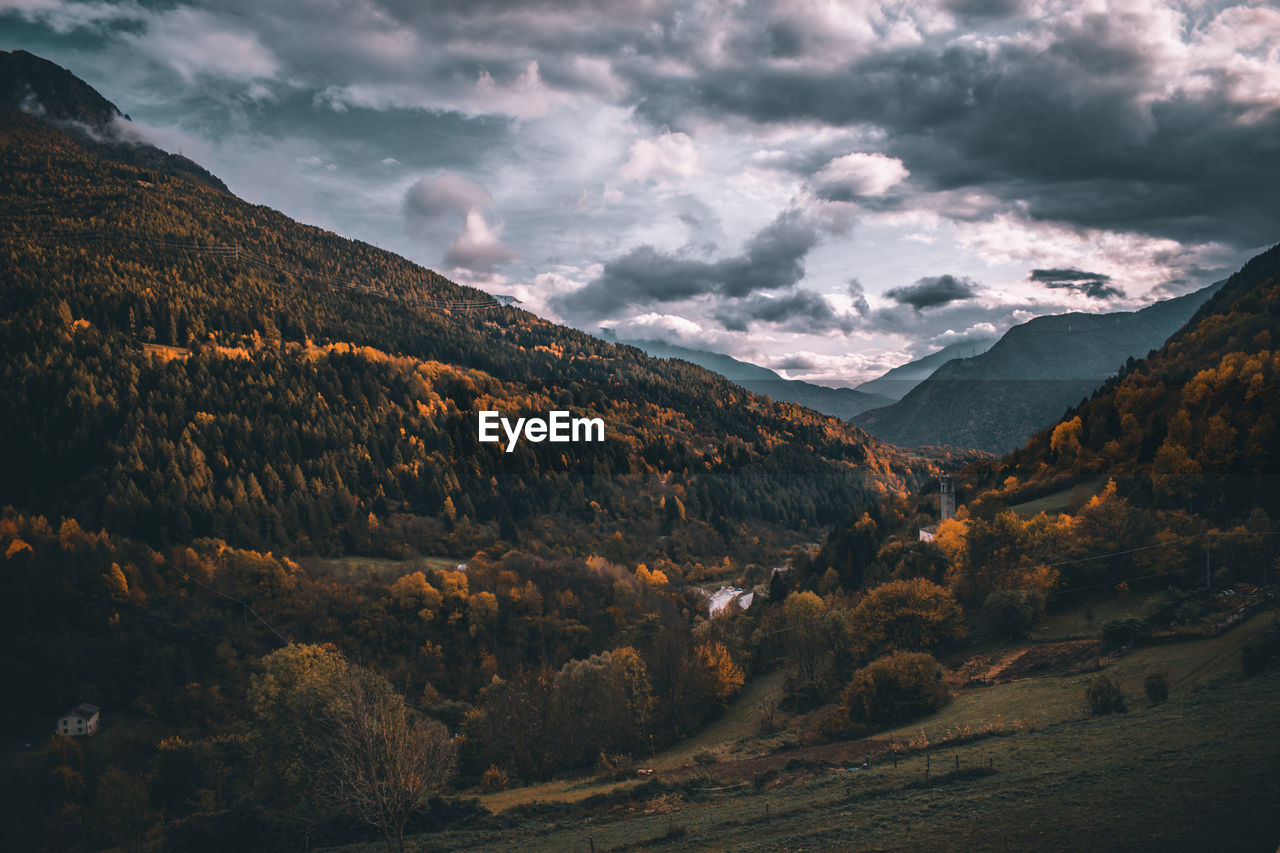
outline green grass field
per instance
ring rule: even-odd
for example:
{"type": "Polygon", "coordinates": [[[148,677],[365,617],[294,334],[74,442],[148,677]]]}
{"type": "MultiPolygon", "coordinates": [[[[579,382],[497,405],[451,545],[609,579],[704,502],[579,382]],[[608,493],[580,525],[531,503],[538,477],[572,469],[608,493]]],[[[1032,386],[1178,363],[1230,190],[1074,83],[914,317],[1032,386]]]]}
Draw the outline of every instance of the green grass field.
{"type": "Polygon", "coordinates": [[[453,570],[463,559],[447,556],[433,556],[419,557],[403,560],[387,558],[356,556],[344,556],[333,558],[315,558],[313,562],[316,569],[342,579],[360,579],[373,577],[384,580],[395,579],[417,570],[453,570]]]}
{"type": "MultiPolygon", "coordinates": [[[[781,776],[763,787],[725,785],[714,776],[731,765],[710,765],[710,778],[660,790],[580,780],[503,792],[484,801],[491,811],[516,808],[491,820],[492,827],[419,836],[413,850],[651,850],[1159,850],[1274,851],[1280,839],[1280,672],[1243,680],[1239,652],[1272,624],[1274,611],[1267,611],[1220,637],[1138,649],[1107,667],[1129,700],[1129,713],[1089,718],[1082,710],[1083,692],[1093,674],[1050,675],[964,691],[937,715],[877,737],[932,745],[902,755],[895,766],[887,752],[864,768],[785,767],[788,752],[775,755],[781,776]],[[1172,690],[1168,702],[1151,706],[1141,688],[1146,674],[1165,671],[1172,690]],[[946,738],[991,724],[1002,719],[1006,734],[947,745],[946,738]],[[588,808],[566,802],[622,787],[635,789],[588,808]],[[531,802],[564,804],[530,809],[531,802]]],[[[767,679],[752,685],[722,720],[696,738],[653,759],[658,769],[684,767],[694,753],[713,749],[728,758],[749,753],[758,706],[779,687],[767,679]]]]}
{"type": "Polygon", "coordinates": [[[1060,512],[1073,511],[1102,489],[1106,484],[1106,478],[1097,478],[1034,500],[1011,506],[1010,509],[1021,515],[1034,516],[1041,512],[1055,513],[1060,512]]]}

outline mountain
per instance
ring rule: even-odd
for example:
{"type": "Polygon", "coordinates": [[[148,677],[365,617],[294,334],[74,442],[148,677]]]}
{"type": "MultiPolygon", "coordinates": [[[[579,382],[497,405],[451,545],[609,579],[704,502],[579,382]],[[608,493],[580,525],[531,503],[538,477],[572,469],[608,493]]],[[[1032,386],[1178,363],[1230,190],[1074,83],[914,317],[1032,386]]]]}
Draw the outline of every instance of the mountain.
{"type": "Polygon", "coordinates": [[[949,445],[1003,453],[1020,446],[1036,431],[1059,416],[1069,406],[1087,396],[1126,363],[1165,343],[1224,283],[1219,282],[1193,293],[1156,303],[1138,311],[1101,314],[1073,313],[1036,318],[1014,327],[984,354],[948,361],[894,405],[860,414],[854,421],[880,439],[902,446],[949,445]]]}
{"type": "Polygon", "coordinates": [[[16,50],[10,52],[0,51],[0,108],[18,111],[45,119],[73,137],[86,149],[102,157],[150,172],[186,177],[225,192],[229,191],[221,180],[186,157],[166,152],[142,140],[128,117],[114,104],[68,70],[26,51],[16,50]]]}
{"type": "Polygon", "coordinates": [[[771,370],[718,353],[682,347],[655,340],[626,341],[654,357],[668,359],[681,359],[708,369],[753,392],[766,395],[777,401],[795,403],[832,416],[847,420],[864,411],[892,404],[892,399],[881,395],[848,388],[832,388],[797,380],[788,380],[771,370]]]}
{"type": "Polygon", "coordinates": [[[154,168],[128,160],[138,146],[101,142],[67,122],[122,120],[108,102],[52,64],[16,51],[3,56],[6,102],[0,108],[0,197],[8,214],[0,223],[5,250],[0,279],[0,390],[7,414],[0,422],[0,504],[165,546],[207,537],[285,553],[467,553],[500,542],[599,549],[618,559],[764,553],[798,537],[805,526],[830,524],[917,479],[917,466],[849,424],[757,396],[700,367],[659,359],[553,324],[375,247],[295,222],[274,210],[246,203],[190,170],[154,168]],[[478,440],[478,412],[495,409],[515,420],[558,409],[605,422],[605,440],[564,444],[521,442],[510,452],[478,440]],[[24,92],[53,105],[37,111],[24,92]]]}
{"type": "Polygon", "coordinates": [[[119,109],[94,89],[66,69],[22,49],[10,52],[0,51],[0,103],[13,108],[20,108],[57,122],[76,121],[100,130],[108,128],[115,120],[125,118],[119,109]]]}
{"type": "Polygon", "coordinates": [[[1212,292],[1192,318],[1159,349],[1128,365],[1087,400],[1067,412],[998,464],[989,480],[997,487],[987,495],[1011,504],[1081,481],[1105,476],[1121,482],[1124,494],[1144,495],[1157,505],[1232,519],[1259,507],[1274,517],[1280,510],[1280,444],[1275,433],[1280,409],[1280,245],[1256,257],[1212,292]]]}
{"type": "Polygon", "coordinates": [[[974,357],[989,350],[995,342],[996,338],[980,338],[953,344],[928,355],[892,369],[879,377],[859,384],[857,390],[867,393],[899,400],[948,361],[958,358],[974,357]]]}

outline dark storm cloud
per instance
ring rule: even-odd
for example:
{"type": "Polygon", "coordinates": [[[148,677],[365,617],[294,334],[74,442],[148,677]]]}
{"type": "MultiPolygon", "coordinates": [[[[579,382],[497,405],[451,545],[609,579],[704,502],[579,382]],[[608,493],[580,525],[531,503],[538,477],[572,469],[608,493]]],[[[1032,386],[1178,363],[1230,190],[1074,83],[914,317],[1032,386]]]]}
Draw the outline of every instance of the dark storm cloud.
{"type": "Polygon", "coordinates": [[[552,304],[564,316],[597,320],[630,308],[645,310],[655,305],[706,295],[744,297],[760,291],[780,290],[796,284],[804,275],[803,259],[817,241],[817,229],[799,213],[788,210],[749,240],[742,254],[715,261],[707,261],[670,254],[649,246],[641,246],[605,264],[602,274],[583,288],[557,297],[552,304]]]}
{"type": "Polygon", "coordinates": [[[1228,277],[1235,271],[1233,267],[1209,267],[1190,265],[1183,271],[1184,275],[1167,280],[1151,289],[1150,295],[1162,299],[1180,296],[1199,290],[1228,277]]]}
{"type": "Polygon", "coordinates": [[[917,312],[959,301],[969,300],[976,296],[978,285],[969,278],[946,274],[938,276],[921,278],[911,285],[897,287],[887,290],[885,295],[902,305],[908,305],[917,312]]]}
{"type": "Polygon", "coordinates": [[[977,18],[1002,18],[1016,15],[1021,11],[1022,3],[1018,0],[942,0],[942,6],[957,14],[977,18]]]}
{"type": "Polygon", "coordinates": [[[795,370],[802,371],[812,369],[818,365],[818,360],[808,353],[792,353],[770,362],[770,368],[777,370],[791,371],[795,370]]]}
{"type": "Polygon", "coordinates": [[[836,330],[849,334],[858,326],[858,319],[855,315],[838,313],[825,298],[818,294],[802,289],[796,289],[775,295],[757,294],[745,299],[729,300],[711,315],[729,331],[746,332],[759,322],[789,330],[817,332],[836,330]]]}
{"type": "MultiPolygon", "coordinates": [[[[674,131],[692,129],[706,114],[741,116],[761,125],[814,122],[831,127],[869,130],[880,152],[900,158],[911,172],[914,192],[972,188],[1038,219],[1250,248],[1270,243],[1280,234],[1280,210],[1268,192],[1280,177],[1280,111],[1265,103],[1267,69],[1251,73],[1228,40],[1203,53],[1210,65],[1199,70],[1160,65],[1204,36],[1213,7],[1165,32],[1160,26],[1162,7],[1099,14],[1057,9],[1033,21],[1021,14],[1018,0],[941,0],[958,22],[951,32],[927,27],[916,44],[882,37],[847,50],[785,3],[750,2],[736,15],[697,2],[562,2],[373,0],[357,7],[283,0],[268,13],[254,0],[226,0],[199,14],[121,4],[115,13],[57,0],[18,14],[65,30],[76,19],[86,32],[111,26],[147,31],[147,55],[197,78],[202,91],[223,78],[254,86],[277,100],[305,90],[333,109],[412,110],[467,116],[535,113],[543,95],[591,96],[628,108],[674,131]],[[530,92],[511,88],[535,67],[530,92]],[[225,57],[227,39],[244,53],[225,57]]],[[[901,22],[929,17],[910,4],[865,13],[868,22],[883,31],[887,18],[901,22]]],[[[840,150],[807,161],[803,152],[789,152],[791,167],[813,173],[840,150]]],[[[818,188],[827,198],[846,199],[850,191],[837,185],[818,188]]],[[[289,121],[319,122],[291,109],[289,121]]],[[[470,131],[504,137],[502,126],[470,131]]]]}
{"type": "Polygon", "coordinates": [[[781,65],[741,55],[737,64],[708,69],[696,78],[653,75],[637,80],[640,114],[672,126],[696,114],[739,115],[763,125],[814,121],[833,127],[875,127],[884,133],[879,150],[901,159],[922,191],[973,188],[1026,210],[1033,218],[1196,241],[1217,240],[1241,248],[1271,243],[1280,232],[1280,205],[1274,205],[1271,189],[1280,178],[1280,110],[1241,102],[1229,96],[1242,82],[1239,72],[1223,70],[1201,77],[1204,88],[1164,95],[1164,70],[1156,64],[1168,45],[1154,46],[1135,36],[1148,22],[1119,15],[1087,15],[1043,25],[1046,44],[1024,39],[955,41],[868,52],[842,67],[803,64],[781,65]]]}
{"type": "Polygon", "coordinates": [[[803,259],[817,242],[817,230],[797,212],[789,211],[781,215],[749,241],[744,255],[720,262],[717,266],[724,281],[723,293],[729,296],[744,296],[759,290],[770,290],[794,284],[804,277],[803,259]]]}
{"type": "MultiPolygon", "coordinates": [[[[233,185],[293,214],[368,239],[391,239],[414,257],[527,281],[552,268],[603,270],[587,287],[551,301],[561,317],[592,323],[668,305],[697,324],[804,331],[851,327],[923,340],[954,340],[984,325],[1007,328],[1015,308],[993,304],[1023,294],[1017,316],[1080,307],[1073,290],[1102,298],[1115,282],[1084,278],[1033,284],[992,278],[976,299],[922,279],[884,300],[879,275],[836,296],[840,269],[856,269],[861,251],[879,262],[905,244],[844,238],[839,226],[892,210],[983,226],[1007,215],[1014,231],[1038,232],[1027,218],[1077,227],[1031,234],[1054,243],[1061,232],[1101,246],[1109,231],[1134,231],[1191,244],[1152,250],[1157,273],[1126,269],[1136,295],[1143,282],[1170,279],[1156,295],[1207,285],[1186,264],[1229,255],[1279,239],[1280,208],[1271,198],[1280,178],[1280,109],[1275,101],[1274,4],[1242,2],[1233,17],[1215,18],[1225,2],[1128,4],[1094,15],[1077,3],[1033,4],[1011,0],[951,0],[833,4],[796,0],[563,0],[370,0],[357,4],[246,0],[152,4],[43,0],[0,15],[13,44],[54,47],[60,64],[87,66],[104,92],[141,119],[221,141],[217,160],[201,160],[233,185]],[[704,169],[655,193],[632,186],[621,199],[608,191],[629,144],[663,135],[687,132],[704,169]],[[717,260],[713,244],[742,240],[740,206],[746,203],[736,169],[777,203],[809,208],[808,219],[786,214],[733,256],[717,260]],[[854,169],[838,176],[832,164],[854,155],[892,157],[910,177],[896,182],[854,169]],[[446,171],[485,185],[497,201],[426,184],[405,185],[446,171]],[[634,244],[687,225],[679,253],[634,244]],[[802,279],[817,231],[826,244],[814,282],[802,279]],[[318,154],[337,171],[299,168],[318,154]],[[843,314],[807,286],[829,293],[843,314]]],[[[1062,262],[1076,251],[1044,253],[1033,242],[1010,248],[1008,270],[1062,262]]],[[[910,246],[898,283],[950,266],[910,246]]],[[[1104,249],[1090,263],[1114,265],[1147,249],[1104,249]]]]}
{"type": "Polygon", "coordinates": [[[1077,291],[1091,298],[1104,299],[1123,297],[1125,293],[1119,288],[1109,284],[1111,277],[1105,274],[1088,272],[1076,269],[1034,269],[1028,277],[1028,280],[1039,283],[1050,289],[1065,289],[1077,291]]]}
{"type": "Polygon", "coordinates": [[[405,194],[404,207],[406,218],[416,223],[427,222],[449,213],[462,219],[470,210],[481,210],[492,206],[492,198],[483,188],[456,174],[446,172],[431,178],[424,178],[411,185],[405,194]]]}
{"type": "Polygon", "coordinates": [[[858,314],[864,316],[869,312],[870,308],[868,300],[867,300],[864,287],[858,279],[854,278],[848,281],[847,286],[848,293],[852,297],[854,311],[858,314]]]}

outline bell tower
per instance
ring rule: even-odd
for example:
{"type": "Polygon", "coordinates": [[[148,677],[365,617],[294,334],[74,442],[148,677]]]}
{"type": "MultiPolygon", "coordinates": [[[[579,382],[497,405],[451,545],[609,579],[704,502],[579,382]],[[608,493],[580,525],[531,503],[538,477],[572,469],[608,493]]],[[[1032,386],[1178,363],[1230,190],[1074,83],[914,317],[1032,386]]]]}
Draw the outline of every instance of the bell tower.
{"type": "Polygon", "coordinates": [[[940,477],[941,493],[941,507],[940,520],[943,521],[954,518],[956,509],[954,481],[950,475],[943,475],[940,477]]]}

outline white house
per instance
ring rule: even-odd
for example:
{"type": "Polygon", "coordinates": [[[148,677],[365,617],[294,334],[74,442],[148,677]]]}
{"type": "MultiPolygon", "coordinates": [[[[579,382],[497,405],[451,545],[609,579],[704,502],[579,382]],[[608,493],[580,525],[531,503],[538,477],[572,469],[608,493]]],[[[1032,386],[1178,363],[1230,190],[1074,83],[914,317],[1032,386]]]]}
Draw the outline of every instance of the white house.
{"type": "Polygon", "coordinates": [[[82,703],[74,708],[67,711],[56,721],[55,733],[73,736],[86,736],[94,734],[98,729],[100,718],[100,707],[89,703],[82,703]]]}

